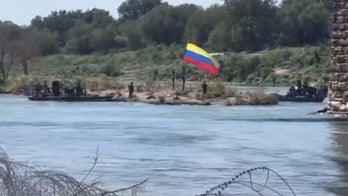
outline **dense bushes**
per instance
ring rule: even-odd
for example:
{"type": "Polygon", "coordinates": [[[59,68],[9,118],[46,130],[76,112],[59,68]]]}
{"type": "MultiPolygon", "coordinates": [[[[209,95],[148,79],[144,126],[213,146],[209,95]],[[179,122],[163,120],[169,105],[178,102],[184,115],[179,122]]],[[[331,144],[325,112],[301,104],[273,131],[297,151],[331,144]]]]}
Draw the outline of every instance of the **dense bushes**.
{"type": "MultiPolygon", "coordinates": [[[[220,77],[226,81],[233,82],[264,83],[275,83],[280,84],[293,81],[300,77],[318,78],[319,75],[325,75],[329,61],[327,48],[318,48],[313,46],[327,44],[329,37],[331,4],[329,0],[285,0],[279,5],[271,0],[225,0],[223,5],[214,5],[206,9],[192,4],[173,6],[160,0],[126,0],[118,9],[121,18],[116,20],[107,11],[99,9],[68,11],[56,11],[45,17],[36,16],[29,27],[20,27],[10,22],[0,22],[0,49],[5,52],[4,56],[17,57],[13,60],[0,62],[1,75],[3,79],[9,78],[10,71],[19,69],[11,69],[12,64],[23,64],[21,70],[27,75],[30,62],[29,70],[48,74],[69,75],[92,75],[103,74],[109,76],[118,76],[129,73],[146,79],[144,70],[150,67],[157,70],[156,79],[167,79],[171,77],[173,68],[180,78],[180,67],[184,64],[181,60],[187,40],[206,48],[210,52],[228,52],[223,56],[217,57],[221,64],[220,77]],[[281,67],[291,72],[300,69],[304,71],[303,76],[292,74],[279,74],[274,70],[281,67]],[[31,62],[35,57],[52,54],[59,54],[44,58],[31,62]],[[296,46],[296,49],[288,49],[287,46],[296,46]],[[44,67],[38,68],[39,63],[44,67]]],[[[205,75],[189,65],[186,73],[189,80],[199,80],[205,75]]]]}
{"type": "Polygon", "coordinates": [[[330,6],[329,1],[304,0],[285,0],[279,5],[270,0],[226,0],[223,5],[214,5],[206,9],[192,4],[185,4],[173,6],[160,0],[125,0],[118,9],[120,17],[116,21],[107,11],[99,9],[88,10],[84,12],[80,10],[51,12],[50,16],[34,18],[28,28],[33,29],[44,35],[41,39],[44,44],[42,54],[59,53],[57,46],[69,53],[80,54],[89,54],[95,52],[105,53],[112,49],[118,48],[137,49],[153,44],[184,44],[189,40],[197,44],[219,51],[256,51],[279,46],[301,46],[307,44],[315,44],[326,43],[329,37],[330,17],[330,6]]]}

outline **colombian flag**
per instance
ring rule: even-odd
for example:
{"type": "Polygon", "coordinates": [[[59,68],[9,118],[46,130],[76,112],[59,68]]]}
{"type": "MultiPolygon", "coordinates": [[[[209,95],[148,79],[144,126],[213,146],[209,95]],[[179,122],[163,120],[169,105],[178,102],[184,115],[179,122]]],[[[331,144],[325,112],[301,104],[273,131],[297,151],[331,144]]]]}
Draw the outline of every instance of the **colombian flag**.
{"type": "Polygon", "coordinates": [[[188,43],[186,49],[183,59],[185,62],[193,64],[199,69],[206,71],[214,75],[218,75],[219,71],[219,65],[217,61],[204,50],[194,44],[190,43],[188,43]]]}

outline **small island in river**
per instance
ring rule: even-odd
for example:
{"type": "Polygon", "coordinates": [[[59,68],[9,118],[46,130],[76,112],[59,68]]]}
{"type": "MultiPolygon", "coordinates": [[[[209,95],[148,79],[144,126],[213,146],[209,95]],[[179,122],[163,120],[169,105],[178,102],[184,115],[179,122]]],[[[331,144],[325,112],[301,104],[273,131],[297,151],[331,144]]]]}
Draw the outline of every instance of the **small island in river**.
{"type": "Polygon", "coordinates": [[[78,101],[102,101],[125,102],[136,102],[160,105],[223,105],[227,106],[240,105],[274,105],[279,102],[275,96],[256,91],[250,92],[239,92],[225,85],[224,83],[215,81],[207,83],[206,87],[194,85],[187,85],[185,90],[173,90],[166,87],[153,86],[149,88],[140,84],[132,86],[125,87],[125,85],[121,85],[117,88],[103,89],[94,88],[87,84],[81,86],[79,83],[71,84],[64,84],[53,80],[50,88],[45,82],[43,85],[36,79],[17,89],[8,89],[2,93],[22,94],[28,96],[29,99],[33,101],[63,101],[67,102],[78,101]]]}

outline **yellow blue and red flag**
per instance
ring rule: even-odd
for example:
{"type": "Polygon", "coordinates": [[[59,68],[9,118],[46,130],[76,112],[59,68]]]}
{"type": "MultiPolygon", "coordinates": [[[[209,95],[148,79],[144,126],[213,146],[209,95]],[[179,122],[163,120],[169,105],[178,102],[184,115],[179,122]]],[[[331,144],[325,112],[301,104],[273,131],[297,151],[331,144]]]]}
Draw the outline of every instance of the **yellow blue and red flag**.
{"type": "Polygon", "coordinates": [[[186,47],[186,50],[184,54],[183,60],[188,63],[194,64],[197,68],[208,72],[214,75],[218,75],[219,73],[219,65],[217,61],[210,55],[204,50],[194,44],[190,43],[188,43],[186,47]]]}

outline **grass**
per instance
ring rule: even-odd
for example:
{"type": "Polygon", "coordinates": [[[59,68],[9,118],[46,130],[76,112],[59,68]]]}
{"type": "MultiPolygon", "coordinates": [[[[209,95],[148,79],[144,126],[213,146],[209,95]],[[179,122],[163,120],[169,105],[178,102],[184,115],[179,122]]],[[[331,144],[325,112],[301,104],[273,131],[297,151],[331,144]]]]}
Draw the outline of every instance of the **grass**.
{"type": "Polygon", "coordinates": [[[207,84],[210,86],[208,87],[209,91],[207,97],[208,98],[221,98],[234,97],[236,93],[236,91],[235,90],[228,87],[221,81],[214,81],[207,84]]]}
{"type": "MultiPolygon", "coordinates": [[[[184,50],[184,46],[180,45],[173,45],[169,46],[159,45],[154,45],[137,51],[113,52],[105,55],[95,54],[82,56],[78,55],[57,54],[38,58],[32,61],[29,66],[29,71],[31,75],[39,78],[59,78],[73,80],[77,78],[81,78],[93,89],[120,88],[116,81],[143,81],[142,91],[159,88],[154,85],[155,81],[170,81],[174,72],[176,80],[180,80],[182,76],[182,66],[185,66],[186,81],[200,81],[208,79],[208,74],[195,68],[193,65],[188,65],[182,61],[182,57],[184,50]]],[[[329,51],[329,47],[311,47],[309,48],[279,48],[271,50],[266,50],[255,53],[225,53],[225,55],[216,57],[219,61],[221,65],[219,80],[224,81],[257,85],[285,85],[294,84],[296,80],[301,79],[309,78],[311,82],[327,81],[328,77],[329,51]],[[288,73],[280,74],[275,71],[278,70],[288,70],[288,73]]],[[[213,83],[210,89],[217,89],[208,96],[214,97],[227,96],[231,93],[229,89],[224,89],[217,84],[213,83]]],[[[13,67],[12,78],[22,77],[22,67],[18,65],[13,67]]],[[[10,83],[12,89],[17,89],[19,85],[10,83]]],[[[24,81],[17,81],[14,83],[24,83],[24,81]]]]}

